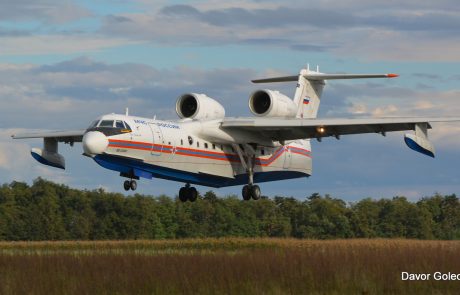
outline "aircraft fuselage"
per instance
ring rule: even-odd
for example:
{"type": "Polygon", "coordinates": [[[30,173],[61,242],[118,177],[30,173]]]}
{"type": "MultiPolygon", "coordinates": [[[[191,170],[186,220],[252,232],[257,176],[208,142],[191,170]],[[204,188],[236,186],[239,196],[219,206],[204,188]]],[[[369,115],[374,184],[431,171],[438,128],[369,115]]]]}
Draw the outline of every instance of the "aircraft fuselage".
{"type": "Polygon", "coordinates": [[[103,116],[99,120],[88,132],[103,132],[109,143],[103,152],[92,156],[95,161],[104,168],[120,172],[122,176],[133,178],[159,178],[213,187],[221,187],[244,184],[248,183],[248,174],[239,154],[232,142],[238,142],[235,137],[251,137],[251,142],[258,143],[250,146],[240,146],[243,159],[252,158],[254,173],[254,182],[263,182],[311,176],[312,166],[310,140],[298,140],[290,142],[286,142],[284,146],[276,142],[269,141],[265,138],[254,133],[233,133],[219,129],[220,120],[202,122],[189,120],[173,121],[165,121],[129,116],[112,114],[103,116]],[[113,128],[96,126],[103,121],[122,121],[128,126],[129,130],[116,131],[115,122],[113,128]]]}

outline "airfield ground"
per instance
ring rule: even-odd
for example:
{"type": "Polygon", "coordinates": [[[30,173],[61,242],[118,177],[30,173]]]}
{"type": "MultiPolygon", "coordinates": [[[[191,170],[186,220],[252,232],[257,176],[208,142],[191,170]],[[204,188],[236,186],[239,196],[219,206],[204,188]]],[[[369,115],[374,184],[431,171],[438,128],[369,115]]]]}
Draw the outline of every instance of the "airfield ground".
{"type": "Polygon", "coordinates": [[[227,238],[219,239],[164,240],[160,241],[38,242],[0,242],[0,294],[7,294],[229,294],[411,294],[457,294],[460,289],[460,281],[437,281],[433,279],[426,281],[401,281],[401,272],[422,273],[460,273],[460,242],[452,241],[388,240],[383,239],[363,240],[332,240],[258,239],[227,238]]]}

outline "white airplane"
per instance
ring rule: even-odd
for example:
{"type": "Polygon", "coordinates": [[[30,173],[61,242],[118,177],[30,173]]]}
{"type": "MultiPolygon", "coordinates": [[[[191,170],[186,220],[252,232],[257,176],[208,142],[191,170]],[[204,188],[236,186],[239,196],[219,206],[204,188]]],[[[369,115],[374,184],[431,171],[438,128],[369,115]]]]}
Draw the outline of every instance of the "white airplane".
{"type": "Polygon", "coordinates": [[[31,154],[39,163],[65,169],[65,158],[58,153],[58,141],[72,145],[76,142],[82,142],[84,155],[90,157],[104,168],[119,172],[120,176],[128,178],[124,183],[124,190],[136,190],[138,178],[160,178],[185,183],[178,193],[181,201],[196,201],[197,191],[191,184],[215,187],[243,185],[242,194],[244,200],[260,199],[261,191],[257,183],[312,176],[312,163],[311,140],[332,136],[338,139],[344,134],[379,133],[385,136],[386,132],[409,130],[414,130],[415,134],[405,134],[404,139],[409,148],[434,158],[434,147],[427,137],[431,122],[460,121],[460,117],[416,118],[316,119],[325,80],[337,79],[376,78],[394,78],[397,74],[326,74],[306,68],[300,71],[299,75],[256,80],[251,82],[263,83],[297,81],[294,100],[274,90],[257,90],[249,96],[249,109],[256,117],[240,118],[226,118],[224,107],[215,100],[203,94],[189,93],[180,96],[176,103],[176,111],[181,120],[175,121],[165,121],[147,118],[118,114],[110,114],[99,117],[85,130],[69,131],[57,131],[12,135],[14,139],[35,138],[44,138],[44,149],[32,148],[31,154]]]}

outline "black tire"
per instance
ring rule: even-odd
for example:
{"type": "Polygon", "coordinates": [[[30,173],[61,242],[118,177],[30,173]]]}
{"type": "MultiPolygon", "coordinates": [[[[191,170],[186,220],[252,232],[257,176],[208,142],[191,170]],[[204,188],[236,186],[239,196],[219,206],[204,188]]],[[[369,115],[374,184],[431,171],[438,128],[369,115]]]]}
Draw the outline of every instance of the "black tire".
{"type": "Polygon", "coordinates": [[[189,190],[189,193],[188,198],[191,202],[195,202],[197,200],[198,194],[198,193],[195,187],[191,187],[189,190]]]}
{"type": "Polygon", "coordinates": [[[250,186],[248,185],[244,185],[242,189],[242,194],[243,200],[247,201],[251,199],[250,186]]]}
{"type": "Polygon", "coordinates": [[[130,181],[129,180],[125,180],[127,181],[124,181],[123,188],[124,186],[125,191],[129,191],[131,187],[130,181]]]}
{"type": "Polygon", "coordinates": [[[250,194],[252,198],[252,199],[256,200],[260,199],[261,195],[261,191],[259,186],[258,185],[254,185],[250,187],[250,194]]]}
{"type": "Polygon", "coordinates": [[[130,185],[130,189],[134,191],[137,189],[137,182],[135,180],[131,180],[130,185]]]}
{"type": "Polygon", "coordinates": [[[179,198],[181,202],[186,202],[188,198],[187,196],[188,194],[188,189],[186,187],[182,187],[181,189],[180,187],[179,194],[179,198]]]}

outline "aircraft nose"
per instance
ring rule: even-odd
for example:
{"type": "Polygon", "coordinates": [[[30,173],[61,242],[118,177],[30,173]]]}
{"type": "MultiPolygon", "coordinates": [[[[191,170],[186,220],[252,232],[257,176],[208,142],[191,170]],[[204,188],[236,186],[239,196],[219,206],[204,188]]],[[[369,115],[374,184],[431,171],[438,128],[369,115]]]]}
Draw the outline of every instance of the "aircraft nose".
{"type": "Polygon", "coordinates": [[[109,142],[107,137],[102,133],[98,131],[92,131],[85,133],[82,140],[83,149],[86,155],[94,155],[101,154],[107,149],[109,142]]]}

